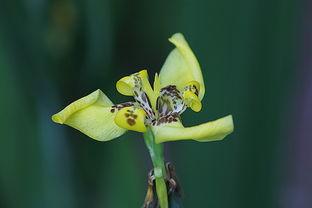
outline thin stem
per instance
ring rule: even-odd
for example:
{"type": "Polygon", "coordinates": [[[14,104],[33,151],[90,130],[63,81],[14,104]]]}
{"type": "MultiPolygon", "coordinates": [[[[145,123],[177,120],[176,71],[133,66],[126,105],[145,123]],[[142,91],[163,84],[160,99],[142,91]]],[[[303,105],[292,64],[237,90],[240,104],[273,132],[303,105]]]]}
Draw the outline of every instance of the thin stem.
{"type": "Polygon", "coordinates": [[[166,170],[164,161],[163,144],[156,144],[155,142],[154,135],[151,129],[149,127],[145,133],[144,132],[144,137],[145,143],[149,151],[152,161],[154,168],[154,173],[156,185],[156,190],[159,202],[161,208],[168,208],[168,202],[167,187],[165,182],[166,174],[166,170]]]}

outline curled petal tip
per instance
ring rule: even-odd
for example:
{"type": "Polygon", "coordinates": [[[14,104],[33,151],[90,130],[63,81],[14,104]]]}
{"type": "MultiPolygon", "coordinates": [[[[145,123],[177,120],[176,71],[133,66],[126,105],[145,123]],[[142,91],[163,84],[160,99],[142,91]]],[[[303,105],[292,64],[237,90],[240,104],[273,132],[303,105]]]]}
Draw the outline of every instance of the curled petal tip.
{"type": "Polygon", "coordinates": [[[178,32],[174,34],[169,38],[168,39],[169,41],[173,43],[174,42],[176,41],[174,40],[185,40],[185,39],[182,33],[178,32]]]}
{"type": "Polygon", "coordinates": [[[62,124],[65,122],[56,114],[52,116],[51,119],[56,123],[62,124]]]}
{"type": "Polygon", "coordinates": [[[198,112],[202,109],[202,104],[200,100],[199,99],[196,94],[190,91],[186,91],[188,92],[185,92],[183,96],[187,105],[193,110],[193,111],[198,112]]]}
{"type": "Polygon", "coordinates": [[[130,76],[127,76],[117,81],[116,86],[117,91],[121,94],[127,96],[132,96],[133,94],[133,84],[130,76]]]}

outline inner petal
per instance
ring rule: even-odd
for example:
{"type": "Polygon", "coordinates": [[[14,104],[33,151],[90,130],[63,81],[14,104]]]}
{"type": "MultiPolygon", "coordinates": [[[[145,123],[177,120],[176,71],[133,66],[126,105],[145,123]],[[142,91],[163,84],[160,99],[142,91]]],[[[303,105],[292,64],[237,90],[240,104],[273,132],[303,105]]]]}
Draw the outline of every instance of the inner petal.
{"type": "Polygon", "coordinates": [[[186,109],[188,107],[197,112],[201,110],[202,105],[198,97],[199,91],[200,90],[199,83],[195,81],[190,81],[192,82],[188,82],[181,92],[177,89],[176,85],[170,85],[161,89],[160,94],[157,100],[156,110],[158,111],[157,120],[151,123],[154,125],[159,125],[165,123],[177,122],[180,118],[180,116],[186,109]]]}
{"type": "Polygon", "coordinates": [[[132,74],[119,80],[116,85],[117,89],[121,94],[128,95],[132,95],[136,101],[146,113],[146,118],[150,121],[154,120],[155,118],[156,105],[157,93],[153,91],[153,90],[148,80],[148,77],[147,70],[141,70],[140,72],[132,74]]]}
{"type": "Polygon", "coordinates": [[[134,92],[134,98],[135,100],[141,107],[146,113],[147,118],[150,119],[154,119],[155,117],[155,113],[152,108],[151,105],[151,103],[148,96],[147,95],[144,91],[140,89],[136,89],[134,92]]]}
{"type": "Polygon", "coordinates": [[[175,117],[178,116],[185,111],[186,107],[185,103],[184,103],[179,90],[177,89],[175,85],[170,85],[160,90],[160,95],[157,100],[158,120],[160,120],[171,115],[175,117]]]}
{"type": "Polygon", "coordinates": [[[192,82],[188,82],[182,91],[182,95],[184,103],[193,110],[193,111],[198,112],[201,110],[202,106],[201,102],[198,96],[199,95],[200,87],[199,83],[195,81],[190,81],[192,82]]]}

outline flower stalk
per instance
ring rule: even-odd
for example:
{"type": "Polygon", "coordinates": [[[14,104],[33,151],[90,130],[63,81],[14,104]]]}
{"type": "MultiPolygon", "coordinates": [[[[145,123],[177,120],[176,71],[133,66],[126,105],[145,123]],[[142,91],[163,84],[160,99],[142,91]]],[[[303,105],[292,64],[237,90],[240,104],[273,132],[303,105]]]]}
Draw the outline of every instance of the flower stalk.
{"type": "Polygon", "coordinates": [[[168,208],[168,201],[167,188],[165,180],[166,176],[166,169],[164,161],[164,151],[163,144],[156,144],[153,132],[151,128],[147,128],[147,130],[144,134],[144,140],[150,154],[154,168],[154,172],[156,188],[156,191],[159,203],[161,208],[168,208]]]}

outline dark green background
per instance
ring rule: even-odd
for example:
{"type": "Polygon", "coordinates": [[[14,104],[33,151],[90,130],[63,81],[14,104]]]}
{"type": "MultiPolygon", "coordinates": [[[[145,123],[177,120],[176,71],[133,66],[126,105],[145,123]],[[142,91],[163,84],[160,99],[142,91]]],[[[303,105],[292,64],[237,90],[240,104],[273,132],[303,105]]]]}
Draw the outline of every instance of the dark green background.
{"type": "Polygon", "coordinates": [[[280,207],[282,189],[287,177],[288,157],[284,153],[285,145],[289,139],[287,132],[291,102],[296,93],[296,80],[300,32],[304,2],[293,0],[240,0],[236,1],[222,0],[165,1],[87,0],[23,0],[2,0],[0,10],[0,208],[83,208],[87,207],[124,208],[140,207],[144,199],[147,182],[147,172],[152,166],[141,134],[130,132],[119,138],[105,143],[95,141],[73,129],[53,123],[49,117],[71,102],[99,88],[116,103],[125,102],[130,98],[119,95],[115,88],[115,82],[122,77],[145,68],[149,69],[150,76],[159,71],[167,55],[173,47],[166,39],[176,32],[182,32],[190,44],[202,67],[206,88],[202,111],[198,113],[188,111],[183,116],[184,125],[192,126],[230,114],[234,117],[235,131],[222,142],[202,143],[193,141],[171,142],[165,145],[166,159],[174,164],[185,194],[184,205],[188,208],[202,207],[215,208],[261,208],[280,207]]]}

